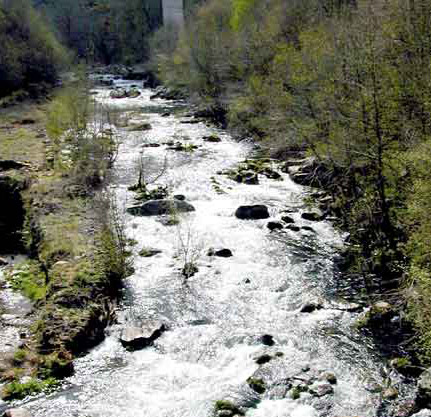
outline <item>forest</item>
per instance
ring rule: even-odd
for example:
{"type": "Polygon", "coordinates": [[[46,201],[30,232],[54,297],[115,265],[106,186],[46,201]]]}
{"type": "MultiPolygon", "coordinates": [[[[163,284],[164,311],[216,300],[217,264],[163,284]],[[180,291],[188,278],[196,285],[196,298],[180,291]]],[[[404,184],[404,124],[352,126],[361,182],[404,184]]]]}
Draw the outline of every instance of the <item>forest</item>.
{"type": "Polygon", "coordinates": [[[392,296],[405,312],[406,323],[411,324],[419,336],[419,341],[414,348],[425,362],[431,361],[431,230],[429,193],[431,189],[431,125],[430,121],[431,65],[431,4],[425,0],[305,0],[216,0],[208,0],[187,23],[176,44],[158,52],[156,61],[161,80],[174,88],[185,89],[192,99],[224,116],[227,125],[241,136],[251,135],[271,149],[273,155],[289,156],[289,150],[302,149],[319,160],[324,172],[316,181],[333,195],[330,211],[339,217],[344,228],[350,232],[348,272],[363,278],[371,294],[392,296]]]}

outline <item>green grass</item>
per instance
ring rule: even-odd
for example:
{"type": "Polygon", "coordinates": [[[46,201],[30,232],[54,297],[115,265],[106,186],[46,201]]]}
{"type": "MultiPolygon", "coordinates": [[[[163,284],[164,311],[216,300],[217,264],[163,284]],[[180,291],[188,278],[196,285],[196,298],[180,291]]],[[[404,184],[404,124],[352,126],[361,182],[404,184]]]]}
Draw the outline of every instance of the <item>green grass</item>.
{"type": "Polygon", "coordinates": [[[4,386],[2,398],[7,401],[14,400],[24,399],[25,397],[43,392],[58,385],[58,381],[53,378],[49,378],[45,380],[41,380],[34,378],[24,383],[17,382],[19,381],[14,381],[4,386]]]}
{"type": "Polygon", "coordinates": [[[37,262],[31,261],[28,261],[16,266],[14,271],[7,274],[6,277],[14,290],[19,291],[28,298],[33,301],[38,301],[44,299],[46,292],[46,285],[45,276],[41,270],[37,262]]]}

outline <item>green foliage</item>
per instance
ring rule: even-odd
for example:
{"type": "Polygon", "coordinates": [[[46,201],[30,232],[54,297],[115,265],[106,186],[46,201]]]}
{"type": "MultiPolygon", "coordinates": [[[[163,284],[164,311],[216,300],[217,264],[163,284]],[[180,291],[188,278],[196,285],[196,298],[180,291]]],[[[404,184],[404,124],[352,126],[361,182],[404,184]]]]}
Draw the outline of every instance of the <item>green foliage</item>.
{"type": "Polygon", "coordinates": [[[52,83],[56,81],[59,68],[67,62],[68,58],[66,52],[56,39],[49,27],[35,11],[27,0],[1,0],[0,5],[0,59],[0,96],[4,96],[20,88],[38,90],[37,84],[45,82],[52,83]]]}
{"type": "Polygon", "coordinates": [[[7,275],[7,279],[11,284],[12,288],[23,293],[27,297],[31,300],[36,301],[44,299],[46,292],[46,278],[44,273],[42,272],[38,263],[31,261],[27,261],[15,267],[15,269],[7,275]]]}
{"type": "Polygon", "coordinates": [[[96,2],[88,0],[45,0],[37,3],[50,20],[64,43],[77,53],[78,57],[85,58],[87,63],[102,62],[109,64],[116,62],[122,62],[126,64],[130,64],[144,60],[148,53],[148,44],[149,34],[159,27],[162,23],[161,1],[157,0],[100,0],[96,2]]]}
{"type": "Polygon", "coordinates": [[[56,386],[59,383],[53,378],[49,378],[45,380],[33,379],[29,381],[24,383],[17,382],[19,381],[14,381],[6,385],[3,389],[3,399],[8,400],[17,400],[22,399],[30,395],[38,394],[51,388],[56,386]]]}
{"type": "Polygon", "coordinates": [[[373,292],[372,282],[378,282],[379,292],[396,287],[400,281],[404,283],[408,314],[419,335],[423,357],[431,361],[431,311],[429,304],[431,293],[431,225],[430,217],[431,167],[431,107],[429,99],[431,92],[431,45],[429,41],[431,30],[431,6],[428,2],[369,0],[269,0],[262,2],[251,0],[208,0],[197,11],[177,38],[176,48],[171,47],[175,37],[170,37],[169,47],[154,56],[162,80],[173,86],[184,89],[201,105],[226,110],[228,123],[238,131],[266,142],[271,148],[306,149],[309,156],[316,156],[326,172],[326,186],[334,201],[328,209],[340,218],[342,224],[350,233],[351,271],[363,277],[367,289],[373,292]]]}

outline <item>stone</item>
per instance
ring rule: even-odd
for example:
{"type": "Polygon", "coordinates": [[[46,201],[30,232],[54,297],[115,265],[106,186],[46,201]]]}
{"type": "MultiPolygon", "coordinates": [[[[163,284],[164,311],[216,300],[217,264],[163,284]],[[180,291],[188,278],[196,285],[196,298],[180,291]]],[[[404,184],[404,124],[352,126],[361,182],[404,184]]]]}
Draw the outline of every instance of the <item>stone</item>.
{"type": "Polygon", "coordinates": [[[31,417],[31,415],[29,411],[23,408],[11,408],[13,409],[6,410],[6,411],[4,414],[5,417],[31,417]]]}
{"type": "Polygon", "coordinates": [[[235,215],[237,218],[245,220],[251,220],[266,219],[270,217],[269,215],[268,208],[264,205],[254,205],[250,206],[241,206],[236,210],[235,215]]]}
{"type": "Polygon", "coordinates": [[[319,377],[320,380],[323,380],[328,382],[333,385],[337,383],[337,379],[335,375],[331,372],[323,372],[319,377]]]}
{"type": "Polygon", "coordinates": [[[303,305],[300,310],[301,313],[311,313],[315,311],[323,308],[323,307],[320,303],[314,302],[308,302],[303,305]]]}
{"type": "Polygon", "coordinates": [[[187,198],[183,195],[179,194],[178,195],[174,195],[174,197],[173,198],[180,201],[185,201],[186,199],[187,198]]]}
{"type": "Polygon", "coordinates": [[[233,255],[231,250],[226,248],[216,250],[216,249],[211,248],[208,252],[208,256],[213,256],[227,258],[232,257],[233,255]]]}
{"type": "Polygon", "coordinates": [[[255,357],[255,362],[259,365],[261,365],[265,364],[269,362],[273,359],[273,357],[267,354],[264,354],[260,356],[256,358],[255,357]]]}
{"type": "Polygon", "coordinates": [[[247,383],[251,389],[259,394],[263,394],[266,390],[266,386],[264,381],[260,378],[255,378],[251,377],[247,379],[247,383]]]}
{"type": "Polygon", "coordinates": [[[281,174],[280,174],[272,169],[270,168],[265,168],[262,172],[262,174],[266,176],[267,178],[277,180],[281,179],[281,174]]]}
{"type": "Polygon", "coordinates": [[[288,216],[283,216],[281,219],[284,223],[291,224],[295,223],[294,219],[292,217],[288,216]]]}
{"type": "Polygon", "coordinates": [[[127,98],[127,91],[124,89],[116,89],[110,92],[110,98],[115,99],[120,99],[127,98]]]}
{"type": "Polygon", "coordinates": [[[315,231],[312,227],[308,226],[302,226],[301,229],[302,230],[313,232],[315,233],[315,231]]]}
{"type": "Polygon", "coordinates": [[[328,395],[330,395],[334,393],[334,390],[331,384],[321,384],[314,388],[312,388],[312,392],[314,396],[318,397],[322,397],[328,395]]]}
{"type": "Polygon", "coordinates": [[[385,400],[393,400],[397,398],[399,394],[398,390],[397,389],[393,387],[389,387],[382,392],[382,398],[385,400]]]}
{"type": "Polygon", "coordinates": [[[186,202],[175,199],[171,200],[165,199],[161,199],[159,200],[152,200],[148,201],[142,205],[129,208],[126,210],[130,214],[140,216],[153,216],[164,215],[173,213],[188,212],[192,212],[196,209],[190,204],[186,202]]]}
{"type": "Polygon", "coordinates": [[[323,218],[323,214],[320,210],[316,209],[313,210],[308,212],[306,212],[302,213],[301,217],[305,220],[312,221],[321,221],[323,218]]]}
{"type": "Polygon", "coordinates": [[[5,266],[9,264],[9,262],[5,259],[0,257],[0,267],[3,266],[5,266]]]}
{"type": "Polygon", "coordinates": [[[431,368],[429,368],[421,374],[417,383],[418,392],[417,393],[417,401],[420,407],[431,407],[431,368]]]}
{"type": "Polygon", "coordinates": [[[286,228],[294,232],[299,232],[301,230],[300,227],[295,225],[289,224],[286,228]]]}
{"type": "Polygon", "coordinates": [[[273,336],[268,334],[264,334],[266,335],[262,335],[259,339],[261,343],[267,346],[274,346],[275,344],[274,339],[273,341],[273,336]]]}
{"type": "Polygon", "coordinates": [[[206,142],[214,143],[218,143],[221,142],[221,138],[219,136],[215,135],[212,135],[208,136],[204,136],[203,139],[206,142]]]}
{"type": "Polygon", "coordinates": [[[127,97],[130,98],[136,98],[140,96],[141,94],[142,93],[138,90],[136,89],[132,89],[127,92],[127,97]]]}
{"type": "Polygon", "coordinates": [[[123,347],[127,349],[132,351],[142,349],[152,344],[155,340],[161,336],[164,331],[166,331],[166,326],[162,322],[158,321],[149,321],[143,325],[139,327],[129,327],[123,330],[120,337],[120,341],[123,347]]]}
{"type": "Polygon", "coordinates": [[[277,230],[281,230],[283,229],[283,225],[279,222],[270,222],[267,224],[267,228],[271,231],[277,230]]]}

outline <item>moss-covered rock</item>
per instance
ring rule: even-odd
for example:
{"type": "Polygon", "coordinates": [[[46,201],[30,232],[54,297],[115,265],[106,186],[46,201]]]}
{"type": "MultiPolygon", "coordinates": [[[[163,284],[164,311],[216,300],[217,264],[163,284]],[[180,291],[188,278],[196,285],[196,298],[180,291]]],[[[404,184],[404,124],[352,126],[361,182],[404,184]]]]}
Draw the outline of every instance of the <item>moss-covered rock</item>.
{"type": "Polygon", "coordinates": [[[266,390],[266,386],[264,381],[260,378],[255,378],[251,377],[247,379],[247,383],[252,390],[260,394],[263,394],[266,390]]]}
{"type": "Polygon", "coordinates": [[[214,408],[216,415],[221,415],[221,414],[225,417],[229,416],[228,415],[232,417],[236,415],[244,416],[245,415],[243,411],[237,406],[232,402],[228,400],[219,400],[215,402],[214,408]]]}

